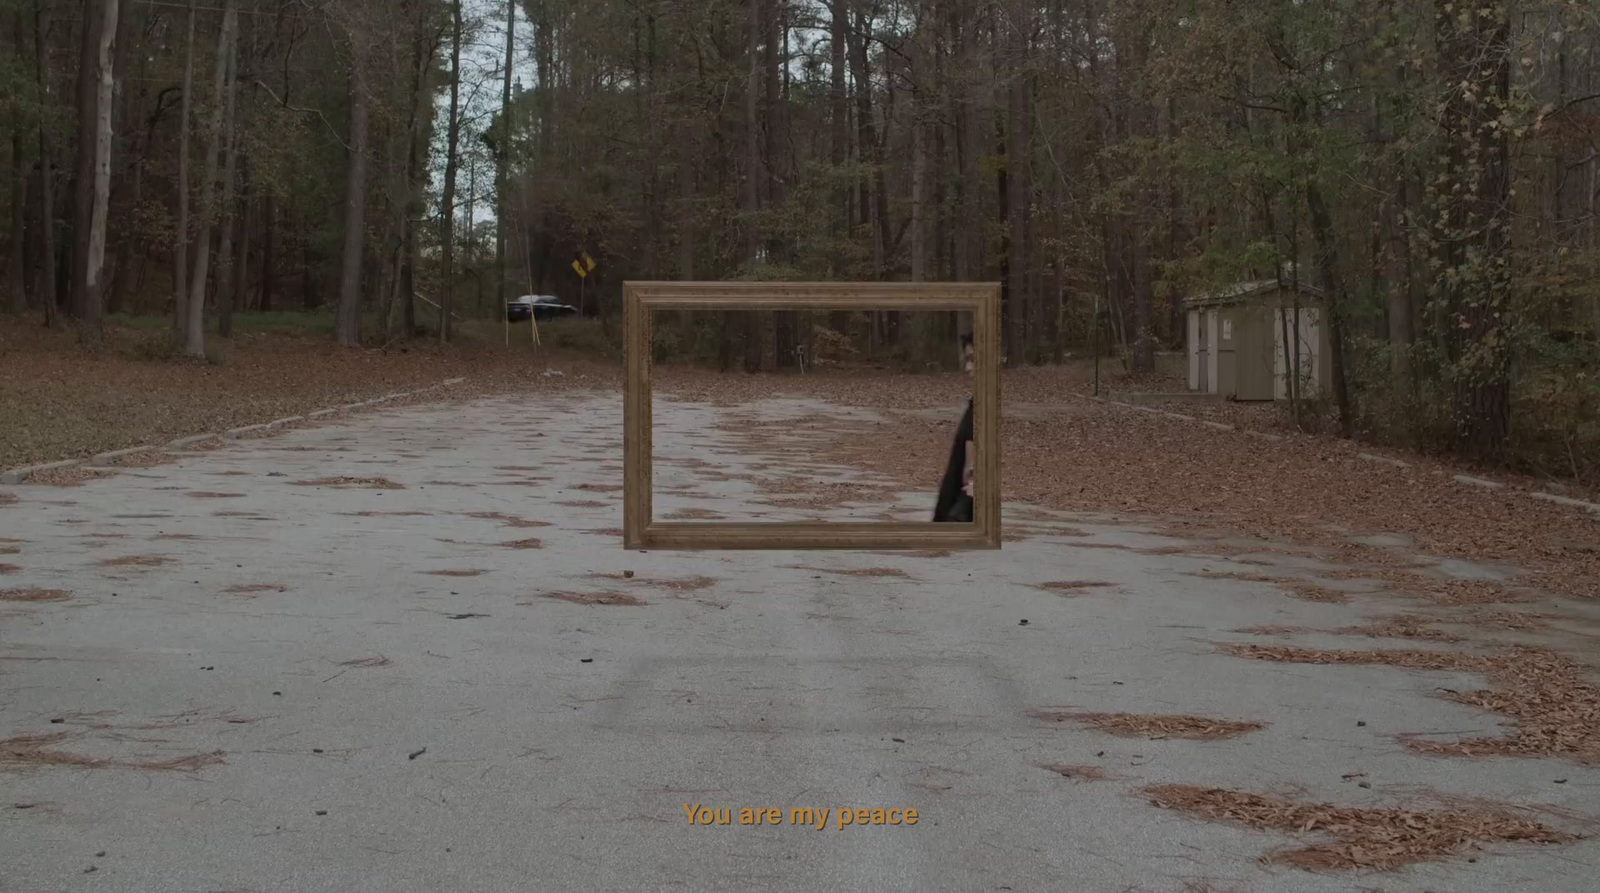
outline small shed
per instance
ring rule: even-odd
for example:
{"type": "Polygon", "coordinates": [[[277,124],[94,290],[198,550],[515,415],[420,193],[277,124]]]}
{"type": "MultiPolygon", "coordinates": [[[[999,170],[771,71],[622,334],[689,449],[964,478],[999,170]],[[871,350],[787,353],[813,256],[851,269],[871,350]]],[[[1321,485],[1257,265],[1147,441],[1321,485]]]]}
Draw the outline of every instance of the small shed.
{"type": "Polygon", "coordinates": [[[1297,316],[1299,335],[1298,368],[1299,394],[1309,397],[1331,391],[1331,353],[1322,319],[1322,290],[1302,283],[1298,288],[1298,312],[1296,308],[1296,288],[1278,279],[1239,283],[1215,293],[1186,299],[1187,325],[1188,389],[1193,392],[1210,393],[1241,401],[1287,400],[1288,394],[1287,356],[1293,353],[1297,316]]]}

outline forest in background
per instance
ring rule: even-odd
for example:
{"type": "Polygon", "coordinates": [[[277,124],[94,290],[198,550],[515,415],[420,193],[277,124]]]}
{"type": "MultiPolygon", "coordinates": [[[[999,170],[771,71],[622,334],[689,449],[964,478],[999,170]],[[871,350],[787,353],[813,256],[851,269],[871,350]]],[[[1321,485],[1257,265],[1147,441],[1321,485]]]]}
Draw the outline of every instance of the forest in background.
{"type": "MultiPolygon", "coordinates": [[[[337,343],[385,345],[421,335],[450,340],[460,319],[497,318],[504,297],[553,293],[610,323],[624,279],[985,280],[1004,284],[1004,350],[1011,365],[1054,362],[1099,342],[1138,372],[1183,341],[1182,299],[1289,272],[1322,290],[1336,360],[1328,404],[1293,407],[1301,423],[1593,483],[1600,475],[1600,13],[1593,3],[1422,0],[341,0],[0,0],[0,151],[5,159],[5,308],[99,343],[106,314],[166,314],[178,353],[205,356],[208,339],[230,338],[234,312],[331,309],[337,343]],[[597,264],[581,281],[570,264],[584,252],[597,264]]],[[[813,327],[783,313],[710,332],[706,361],[725,368],[786,368],[817,333],[846,329],[869,348],[935,355],[954,333],[948,324],[910,326],[890,312],[813,327]]]]}

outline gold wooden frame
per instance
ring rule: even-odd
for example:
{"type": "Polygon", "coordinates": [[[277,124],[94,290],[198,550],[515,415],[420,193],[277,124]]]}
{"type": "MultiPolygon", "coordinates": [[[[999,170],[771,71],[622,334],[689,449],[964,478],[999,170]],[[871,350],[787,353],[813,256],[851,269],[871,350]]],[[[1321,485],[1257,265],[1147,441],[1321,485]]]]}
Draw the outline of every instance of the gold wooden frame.
{"type": "Polygon", "coordinates": [[[1001,544],[1001,489],[999,443],[1000,381],[1000,287],[998,283],[624,282],[624,379],[624,546],[629,549],[762,549],[766,550],[875,549],[999,549],[1001,544]],[[783,521],[779,522],[657,521],[652,518],[652,427],[651,382],[652,311],[659,309],[741,310],[839,310],[972,311],[975,355],[974,384],[974,468],[979,485],[974,502],[973,523],[783,521]]]}

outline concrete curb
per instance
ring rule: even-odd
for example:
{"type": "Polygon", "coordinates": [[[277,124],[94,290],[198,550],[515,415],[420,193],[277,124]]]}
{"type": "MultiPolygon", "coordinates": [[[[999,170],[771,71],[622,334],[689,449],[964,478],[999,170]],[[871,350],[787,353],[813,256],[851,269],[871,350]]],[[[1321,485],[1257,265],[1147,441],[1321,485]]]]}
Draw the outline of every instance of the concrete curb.
{"type": "Polygon", "coordinates": [[[1404,461],[1381,456],[1374,454],[1362,452],[1357,454],[1357,458],[1366,461],[1391,465],[1400,468],[1410,468],[1411,464],[1404,461]]]}
{"type": "MultiPolygon", "coordinates": [[[[101,453],[81,459],[70,459],[0,471],[0,484],[15,485],[26,483],[28,477],[39,472],[75,466],[98,468],[121,456],[163,450],[179,450],[191,445],[213,439],[235,439],[253,432],[280,427],[308,419],[323,418],[335,414],[437,390],[466,381],[466,377],[456,377],[430,386],[411,391],[391,393],[369,400],[311,412],[303,416],[292,416],[258,424],[180,438],[166,443],[132,447],[101,453]]],[[[107,470],[122,470],[110,466],[107,470]]]]}
{"type": "Polygon", "coordinates": [[[78,465],[82,460],[66,460],[13,469],[0,474],[0,483],[9,484],[19,484],[24,483],[27,477],[35,473],[78,465]]]}
{"type": "MultiPolygon", "coordinates": [[[[1200,419],[1187,415],[1107,398],[1082,395],[1072,395],[1093,402],[1121,407],[1189,422],[1195,422],[1215,429],[1232,431],[1256,438],[1274,441],[1283,441],[1283,436],[1239,428],[1223,423],[1200,419]]],[[[1513,488],[1513,492],[1521,493],[1531,498],[1583,510],[1600,516],[1600,504],[1538,491],[1513,488]]],[[[1465,475],[1454,475],[1452,480],[1462,485],[1491,490],[1506,490],[1511,485],[1501,482],[1465,475]]],[[[1412,469],[1413,463],[1360,451],[1355,457],[1359,460],[1390,465],[1402,469],[1412,469]]]]}

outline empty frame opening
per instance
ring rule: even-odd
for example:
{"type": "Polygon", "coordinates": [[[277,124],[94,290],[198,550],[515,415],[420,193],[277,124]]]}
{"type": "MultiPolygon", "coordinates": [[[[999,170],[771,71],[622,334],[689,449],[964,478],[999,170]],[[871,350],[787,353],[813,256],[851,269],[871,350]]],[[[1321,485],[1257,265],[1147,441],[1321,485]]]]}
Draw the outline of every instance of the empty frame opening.
{"type": "Polygon", "coordinates": [[[930,522],[974,382],[962,336],[973,332],[971,311],[751,310],[656,309],[651,312],[650,377],[652,385],[651,520],[657,522],[738,521],[930,522]]]}

